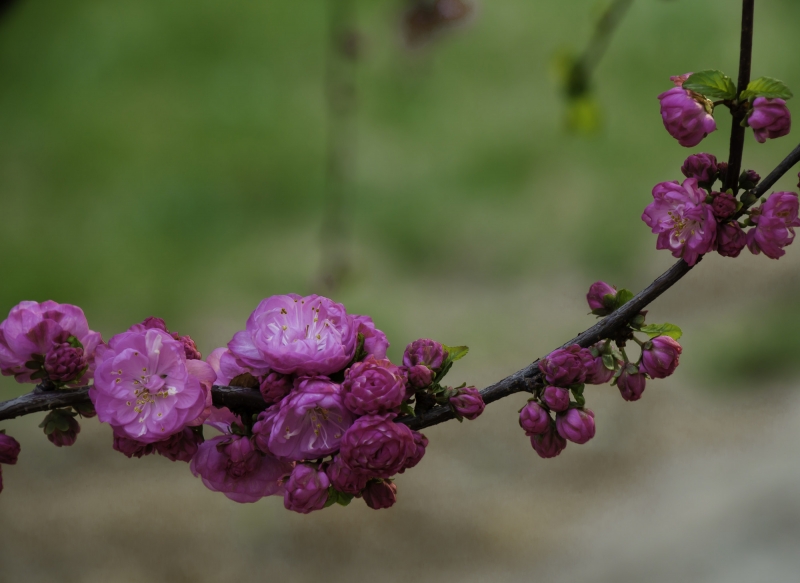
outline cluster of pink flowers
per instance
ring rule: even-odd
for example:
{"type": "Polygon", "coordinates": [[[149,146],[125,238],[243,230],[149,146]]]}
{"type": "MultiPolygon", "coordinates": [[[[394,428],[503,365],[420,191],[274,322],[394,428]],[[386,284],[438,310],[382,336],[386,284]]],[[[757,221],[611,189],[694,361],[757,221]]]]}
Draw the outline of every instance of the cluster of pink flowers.
{"type": "MultiPolygon", "coordinates": [[[[682,182],[661,182],[653,188],[653,201],[645,209],[641,219],[658,235],[656,249],[668,249],[674,257],[682,258],[690,265],[694,265],[702,255],[714,251],[725,257],[737,257],[746,245],[753,254],[763,253],[770,258],[777,259],[785,254],[784,248],[793,242],[795,234],[794,227],[800,226],[798,215],[798,195],[793,192],[773,192],[760,206],[745,211],[747,216],[743,222],[735,218],[742,205],[730,191],[720,192],[713,190],[713,185],[727,170],[727,165],[718,162],[712,154],[703,153],[689,156],[681,169],[687,178],[682,182]]],[[[761,178],[753,170],[747,170],[739,177],[739,184],[746,189],[754,188],[761,178]]]]}
{"type": "MultiPolygon", "coordinates": [[[[520,411],[519,422],[538,455],[543,458],[557,457],[565,448],[568,441],[583,445],[595,436],[595,414],[585,406],[585,385],[615,384],[626,401],[635,401],[641,398],[647,379],[665,378],[673,373],[678,365],[682,348],[677,341],[667,335],[659,335],[643,342],[630,333],[630,338],[641,346],[641,355],[637,362],[630,362],[624,349],[626,340],[616,340],[619,350],[612,349],[611,340],[602,341],[588,348],[583,348],[576,344],[557,349],[539,362],[539,369],[545,381],[520,411]]],[[[617,308],[617,289],[599,280],[591,286],[586,297],[591,310],[602,317],[617,308]]],[[[640,315],[634,329],[641,329],[644,323],[644,316],[640,315]]]]}

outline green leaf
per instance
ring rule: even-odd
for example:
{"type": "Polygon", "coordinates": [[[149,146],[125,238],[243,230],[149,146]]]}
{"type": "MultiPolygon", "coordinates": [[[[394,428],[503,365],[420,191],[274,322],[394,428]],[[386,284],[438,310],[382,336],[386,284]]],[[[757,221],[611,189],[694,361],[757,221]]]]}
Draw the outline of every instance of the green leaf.
{"type": "Polygon", "coordinates": [[[730,78],[719,70],[705,70],[692,74],[683,84],[683,88],[700,94],[711,99],[727,99],[731,100],[736,98],[736,87],[730,78]]]}
{"type": "Polygon", "coordinates": [[[461,346],[451,347],[443,344],[444,349],[448,352],[448,359],[451,361],[455,361],[459,360],[464,357],[468,353],[469,349],[467,346],[461,346]]]}
{"type": "Polygon", "coordinates": [[[641,331],[647,334],[651,338],[659,336],[668,336],[676,340],[680,339],[682,335],[682,330],[676,325],[668,323],[662,324],[652,324],[641,327],[641,331]]]}
{"type": "Polygon", "coordinates": [[[615,370],[616,364],[614,357],[607,354],[602,356],[603,363],[604,367],[610,370],[615,370]]]}
{"type": "Polygon", "coordinates": [[[82,344],[78,339],[78,338],[74,336],[70,336],[67,340],[68,343],[74,348],[84,348],[82,344]]]}
{"type": "Polygon", "coordinates": [[[575,403],[581,408],[585,406],[586,402],[585,397],[582,395],[576,395],[575,398],[575,403]]]}
{"type": "Polygon", "coordinates": [[[776,79],[768,77],[761,77],[750,82],[745,90],[742,93],[740,98],[751,101],[756,97],[763,97],[771,99],[778,98],[786,100],[791,98],[793,94],[786,84],[776,79]]]}
{"type": "Polygon", "coordinates": [[[260,384],[258,380],[249,373],[244,373],[235,377],[230,381],[229,386],[237,387],[254,388],[259,388],[260,384]]]}
{"type": "Polygon", "coordinates": [[[617,292],[615,309],[617,309],[633,299],[634,295],[630,290],[623,288],[617,292]]]}
{"type": "Polygon", "coordinates": [[[415,414],[414,410],[411,406],[407,401],[405,401],[401,404],[400,409],[401,413],[402,413],[409,416],[415,416],[415,414]]]}
{"type": "Polygon", "coordinates": [[[328,489],[328,497],[326,502],[324,506],[326,508],[335,504],[338,500],[338,492],[331,485],[328,489]]]}
{"type": "Polygon", "coordinates": [[[338,504],[342,506],[348,506],[354,497],[353,495],[340,492],[338,492],[338,496],[336,502],[338,504]]]}

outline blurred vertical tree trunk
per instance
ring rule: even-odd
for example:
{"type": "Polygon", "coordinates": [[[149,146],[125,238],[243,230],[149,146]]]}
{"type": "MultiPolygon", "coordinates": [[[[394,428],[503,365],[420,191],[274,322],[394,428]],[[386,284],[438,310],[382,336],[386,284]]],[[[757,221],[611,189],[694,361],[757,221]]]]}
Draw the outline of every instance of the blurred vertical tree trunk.
{"type": "Polygon", "coordinates": [[[0,0],[0,19],[4,18],[9,14],[10,10],[17,2],[17,0],[0,0]]]}

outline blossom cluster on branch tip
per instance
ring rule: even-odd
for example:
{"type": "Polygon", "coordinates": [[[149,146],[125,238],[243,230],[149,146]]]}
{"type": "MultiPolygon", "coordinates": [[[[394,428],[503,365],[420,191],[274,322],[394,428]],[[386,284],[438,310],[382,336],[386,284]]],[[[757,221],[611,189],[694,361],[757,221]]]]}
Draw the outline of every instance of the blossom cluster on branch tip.
{"type": "MultiPolygon", "coordinates": [[[[455,361],[467,354],[467,347],[449,347],[428,339],[419,339],[406,347],[402,365],[394,365],[385,355],[390,342],[369,316],[348,314],[344,306],[324,297],[291,294],[264,299],[227,346],[212,351],[205,362],[191,337],[170,332],[162,319],[151,317],[104,343],[98,333],[91,332],[80,308],[53,302],[22,302],[0,326],[0,359],[3,374],[13,375],[21,382],[41,382],[39,389],[53,391],[89,382],[91,404],[51,410],[40,425],[48,439],[58,447],[74,445],[81,428],[76,417],[96,417],[113,428],[113,448],[130,458],[158,454],[170,460],[187,462],[206,487],[240,503],[254,502],[266,496],[283,495],[285,508],[306,514],[336,503],[346,505],[357,496],[373,509],[388,508],[396,501],[395,475],[419,464],[429,443],[425,436],[396,421],[399,414],[418,415],[437,405],[449,407],[458,419],[476,419],[486,406],[475,387],[449,387],[440,383],[455,361]],[[211,392],[213,385],[258,388],[267,408],[259,413],[213,407],[211,392]],[[203,427],[214,428],[222,434],[205,440],[203,427]]],[[[0,464],[14,464],[18,458],[19,443],[0,433],[0,464]]]]}
{"type": "MultiPolygon", "coordinates": [[[[627,401],[636,401],[642,397],[647,379],[665,378],[673,373],[677,367],[682,349],[677,341],[682,332],[674,324],[645,324],[646,312],[641,312],[612,338],[605,339],[586,349],[576,344],[555,350],[539,362],[539,369],[544,379],[542,386],[534,390],[534,395],[519,412],[519,424],[530,439],[532,447],[541,458],[557,457],[566,447],[568,441],[578,444],[584,444],[593,438],[596,430],[594,413],[586,407],[585,388],[587,384],[598,385],[610,382],[617,386],[622,397],[627,401]],[[640,345],[640,357],[635,361],[630,361],[625,348],[630,341],[640,345]],[[636,333],[645,333],[649,337],[646,341],[637,338],[636,333]]],[[[592,284],[586,297],[592,313],[601,316],[608,315],[632,299],[633,295],[629,290],[618,290],[605,282],[599,281],[592,284]]]]}

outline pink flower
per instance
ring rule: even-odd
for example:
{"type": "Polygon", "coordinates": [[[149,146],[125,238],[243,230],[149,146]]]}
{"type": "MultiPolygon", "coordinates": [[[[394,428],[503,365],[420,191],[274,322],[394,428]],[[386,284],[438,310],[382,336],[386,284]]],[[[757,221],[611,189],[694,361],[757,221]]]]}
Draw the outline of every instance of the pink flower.
{"type": "Polygon", "coordinates": [[[370,476],[363,473],[355,471],[342,461],[340,456],[336,456],[331,463],[327,465],[326,472],[331,484],[337,491],[353,495],[358,495],[366,486],[370,476]]]}
{"type": "Polygon", "coordinates": [[[466,387],[460,389],[457,395],[449,399],[449,403],[453,408],[458,416],[471,420],[475,419],[482,414],[485,408],[485,404],[480,392],[474,387],[466,387]]]}
{"type": "Polygon", "coordinates": [[[199,445],[203,443],[203,436],[188,427],[182,431],[171,436],[165,440],[152,444],[156,452],[172,461],[190,462],[198,450],[199,445]]]}
{"type": "Polygon", "coordinates": [[[798,196],[792,192],[774,192],[762,206],[751,211],[751,220],[757,225],[747,233],[747,244],[752,253],[757,254],[763,251],[770,258],[777,259],[785,254],[784,248],[792,243],[795,236],[794,227],[800,226],[800,219],[798,219],[798,196]]]}
{"type": "Polygon", "coordinates": [[[18,456],[20,452],[20,444],[12,437],[0,432],[0,493],[3,491],[2,464],[13,465],[17,463],[18,456]]]}
{"type": "Polygon", "coordinates": [[[439,371],[448,355],[442,344],[430,339],[418,339],[407,346],[404,353],[403,360],[403,365],[409,368],[418,365],[426,365],[430,370],[439,371]]]}
{"type": "Polygon", "coordinates": [[[267,454],[272,454],[269,446],[269,442],[275,422],[275,420],[280,410],[280,404],[275,404],[258,414],[256,421],[253,425],[252,429],[253,437],[253,442],[256,448],[267,454]]]}
{"type": "Polygon", "coordinates": [[[295,461],[319,458],[335,452],[339,447],[345,432],[353,423],[353,415],[344,405],[341,387],[326,377],[306,377],[298,379],[294,391],[279,404],[279,411],[274,420],[269,441],[269,450],[279,458],[295,461]]]}
{"type": "Polygon", "coordinates": [[[279,402],[290,392],[293,386],[294,378],[290,375],[286,375],[275,372],[270,372],[262,378],[259,388],[262,395],[266,403],[270,404],[279,402]]]}
{"type": "Polygon", "coordinates": [[[416,448],[416,452],[407,459],[403,467],[398,473],[403,473],[408,469],[415,467],[421,460],[424,456],[429,442],[426,436],[418,431],[411,430],[416,448]]]}
{"type": "Polygon", "coordinates": [[[643,220],[658,236],[656,249],[669,249],[674,257],[682,257],[687,264],[694,265],[702,255],[714,249],[716,230],[716,221],[711,207],[704,202],[705,194],[697,185],[697,179],[687,178],[681,185],[676,182],[665,182],[657,184],[652,191],[654,201],[647,206],[642,216],[643,220]]]}
{"type": "Polygon", "coordinates": [[[269,370],[285,374],[308,376],[333,373],[344,369],[354,356],[357,336],[357,325],[352,316],[347,314],[344,306],[324,297],[313,295],[304,297],[294,294],[273,296],[262,301],[248,319],[245,330],[236,333],[227,346],[242,364],[252,368],[256,374],[264,374],[269,370]]]}
{"type": "Polygon", "coordinates": [[[651,347],[642,351],[642,362],[639,370],[654,379],[659,378],[665,378],[673,374],[679,363],[679,358],[682,351],[682,348],[678,342],[672,338],[667,336],[658,336],[649,341],[651,347]]]}
{"type": "Polygon", "coordinates": [[[617,381],[617,386],[623,399],[627,401],[636,401],[640,399],[645,389],[646,381],[646,376],[638,372],[631,374],[624,367],[617,381]]]}
{"type": "Polygon", "coordinates": [[[590,310],[610,310],[613,306],[618,291],[612,286],[602,281],[597,281],[591,285],[586,297],[590,310]]]}
{"type": "Polygon", "coordinates": [[[238,362],[233,354],[225,347],[220,347],[211,352],[206,360],[216,375],[216,384],[220,386],[230,386],[231,380],[245,373],[250,373],[250,370],[238,362]]]}
{"type": "Polygon", "coordinates": [[[140,458],[144,456],[153,454],[157,451],[154,443],[143,443],[118,434],[116,430],[114,432],[113,449],[125,455],[129,458],[135,457],[140,458]]]}
{"type": "MultiPolygon", "coordinates": [[[[604,384],[610,381],[614,375],[615,370],[611,370],[606,367],[603,361],[602,354],[597,357],[593,357],[592,361],[587,368],[586,373],[585,383],[596,385],[604,384]]],[[[597,345],[598,349],[602,346],[602,342],[597,345]]]]}
{"type": "Polygon", "coordinates": [[[202,355],[197,348],[195,343],[190,336],[181,336],[174,332],[169,332],[163,319],[151,316],[140,323],[132,326],[127,330],[130,332],[142,332],[151,329],[157,329],[165,332],[171,335],[174,339],[179,341],[184,345],[185,355],[187,360],[202,359],[202,355]]]}
{"type": "MultiPolygon", "coordinates": [[[[100,333],[89,330],[85,315],[79,307],[67,304],[59,304],[53,301],[38,302],[24,301],[11,309],[7,319],[0,323],[0,372],[4,375],[14,375],[18,382],[37,382],[46,374],[42,369],[48,354],[74,338],[83,346],[79,348],[84,363],[90,364],[89,369],[79,377],[67,380],[88,383],[93,376],[93,359],[95,350],[102,342],[100,333]]],[[[82,369],[69,369],[78,375],[82,369]]],[[[58,359],[51,356],[51,361],[58,359]]]]}
{"type": "Polygon", "coordinates": [[[595,429],[594,414],[591,410],[574,408],[562,413],[558,414],[556,418],[556,427],[559,435],[568,440],[578,444],[584,444],[595,436],[595,429]]]}
{"type": "Polygon", "coordinates": [[[417,449],[412,432],[407,426],[392,422],[393,414],[380,415],[369,415],[358,418],[345,434],[342,440],[340,454],[343,462],[356,471],[382,478],[389,478],[403,469],[409,459],[417,456],[417,449]]]}
{"type": "Polygon", "coordinates": [[[693,147],[700,143],[708,134],[716,130],[716,124],[712,115],[713,107],[708,100],[681,87],[674,87],[658,96],[663,123],[668,132],[684,147],[693,147]]]}
{"type": "Polygon", "coordinates": [[[372,509],[381,509],[388,508],[394,505],[396,501],[397,486],[392,482],[384,480],[370,480],[362,494],[365,503],[372,509]]]}
{"type": "Polygon", "coordinates": [[[779,98],[771,99],[763,97],[757,97],[753,102],[753,108],[748,117],[748,124],[754,131],[754,136],[759,143],[763,143],[768,139],[775,139],[786,135],[790,132],[791,124],[791,115],[785,101],[779,98]]]}
{"type": "Polygon", "coordinates": [[[547,459],[555,457],[559,455],[564,450],[567,445],[566,440],[557,432],[554,424],[552,424],[545,433],[533,435],[529,438],[533,448],[540,457],[547,459]]]}
{"type": "Polygon", "coordinates": [[[378,359],[382,359],[386,358],[386,352],[390,344],[385,334],[381,330],[377,329],[371,317],[363,315],[354,315],[353,319],[357,326],[357,333],[362,335],[364,339],[364,343],[363,348],[368,356],[373,356],[378,359]]]}
{"type": "Polygon", "coordinates": [[[699,184],[711,185],[716,180],[718,173],[717,159],[713,154],[705,153],[699,153],[688,156],[680,169],[686,178],[695,178],[699,184]]]}
{"type": "Polygon", "coordinates": [[[737,222],[731,222],[718,225],[717,238],[717,252],[721,255],[727,257],[737,257],[745,246],[747,242],[747,236],[737,222]]]}
{"type": "Polygon", "coordinates": [[[386,359],[379,360],[372,356],[368,356],[365,361],[355,363],[346,371],[342,389],[344,396],[344,403],[350,411],[357,415],[378,414],[393,411],[397,412],[406,394],[406,377],[403,371],[386,359]]]}
{"type": "Polygon", "coordinates": [[[545,376],[548,383],[555,386],[568,387],[585,381],[587,369],[593,365],[593,358],[590,352],[575,344],[565,348],[558,348],[538,363],[539,369],[545,376]]]}
{"type": "Polygon", "coordinates": [[[160,441],[183,430],[189,424],[202,422],[201,417],[208,406],[210,414],[210,385],[214,377],[213,369],[203,361],[186,359],[183,344],[159,329],[149,329],[142,332],[126,332],[113,337],[108,346],[98,351],[95,385],[88,393],[97,411],[99,420],[112,426],[119,435],[145,443],[160,441]]]}
{"type": "Polygon", "coordinates": [[[222,435],[206,441],[199,446],[197,453],[191,461],[190,468],[194,475],[201,478],[205,486],[211,490],[221,492],[230,499],[242,503],[254,502],[266,496],[283,494],[282,480],[291,473],[293,465],[257,451],[247,437],[235,435],[222,435]]]}
{"type": "Polygon", "coordinates": [[[328,499],[328,489],[330,485],[330,480],[324,471],[319,470],[312,466],[304,464],[297,464],[292,472],[290,477],[285,486],[284,501],[285,508],[303,514],[307,514],[313,511],[323,509],[328,499]]]}
{"type": "Polygon", "coordinates": [[[520,410],[519,424],[528,436],[539,435],[543,434],[549,430],[552,424],[552,421],[547,411],[540,405],[534,401],[530,401],[520,410]]]}
{"type": "MultiPolygon", "coordinates": [[[[431,369],[424,365],[416,365],[405,369],[409,385],[413,389],[423,389],[429,386],[433,381],[435,374],[431,369]]],[[[411,391],[411,395],[413,395],[413,391],[411,391]]]]}
{"type": "Polygon", "coordinates": [[[544,391],[542,398],[543,402],[553,411],[558,412],[566,410],[568,408],[570,400],[569,392],[567,389],[551,386],[547,386],[544,391]]]}
{"type": "Polygon", "coordinates": [[[714,197],[711,204],[713,215],[719,219],[727,219],[735,213],[737,208],[737,201],[732,195],[726,192],[719,193],[714,193],[714,197]]]}

